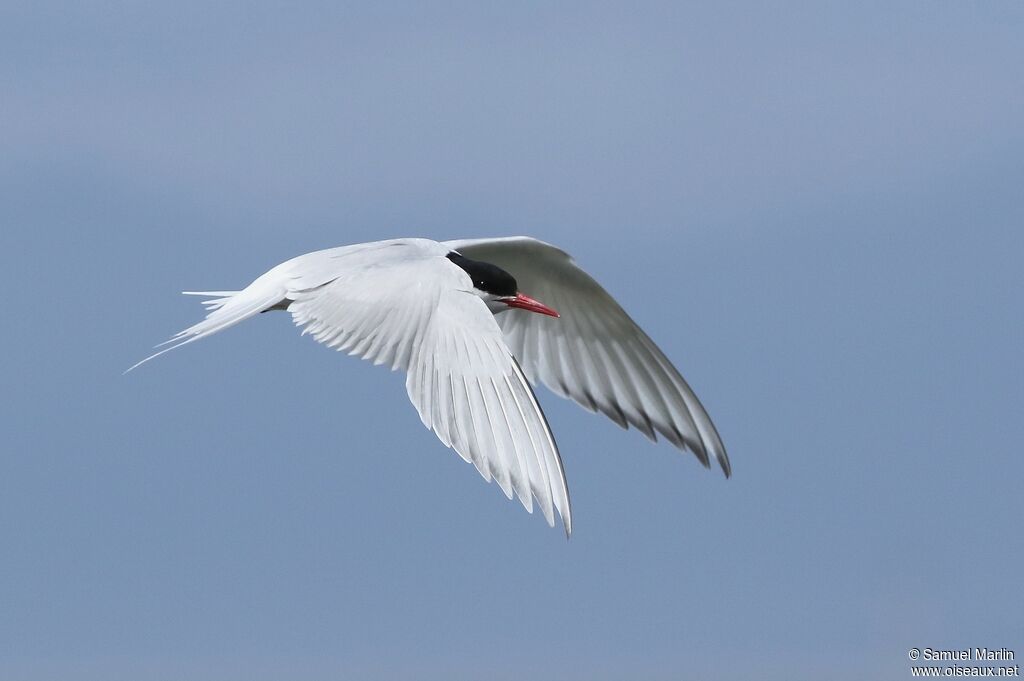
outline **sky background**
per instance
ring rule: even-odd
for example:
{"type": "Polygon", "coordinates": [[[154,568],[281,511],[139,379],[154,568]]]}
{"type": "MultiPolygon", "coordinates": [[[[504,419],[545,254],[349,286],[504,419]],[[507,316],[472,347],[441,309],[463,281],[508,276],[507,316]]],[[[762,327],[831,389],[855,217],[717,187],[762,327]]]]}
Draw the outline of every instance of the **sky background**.
{"type": "Polygon", "coordinates": [[[1024,656],[1022,457],[1024,388],[1024,6],[1016,2],[597,4],[445,4],[6,2],[0,6],[0,257],[7,299],[0,354],[5,397],[0,419],[0,680],[541,679],[909,679],[908,648],[1007,647],[1024,656]],[[452,238],[526,233],[564,247],[616,297],[682,370],[714,418],[732,457],[733,479],[538,390],[561,449],[575,510],[572,540],[504,497],[423,428],[405,394],[403,378],[300,339],[286,315],[266,315],[121,376],[156,343],[201,317],[201,307],[179,290],[239,288],[276,263],[309,250],[397,236],[452,238]]]}

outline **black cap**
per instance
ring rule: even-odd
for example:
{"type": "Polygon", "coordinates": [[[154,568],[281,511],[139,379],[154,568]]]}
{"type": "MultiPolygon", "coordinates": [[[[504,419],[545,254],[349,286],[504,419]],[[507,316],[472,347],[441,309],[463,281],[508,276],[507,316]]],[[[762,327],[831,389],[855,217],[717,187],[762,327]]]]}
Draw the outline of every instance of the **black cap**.
{"type": "Polygon", "coordinates": [[[504,297],[517,295],[518,286],[514,277],[502,269],[490,263],[468,259],[452,250],[446,257],[465,271],[471,277],[474,287],[485,292],[504,297]]]}

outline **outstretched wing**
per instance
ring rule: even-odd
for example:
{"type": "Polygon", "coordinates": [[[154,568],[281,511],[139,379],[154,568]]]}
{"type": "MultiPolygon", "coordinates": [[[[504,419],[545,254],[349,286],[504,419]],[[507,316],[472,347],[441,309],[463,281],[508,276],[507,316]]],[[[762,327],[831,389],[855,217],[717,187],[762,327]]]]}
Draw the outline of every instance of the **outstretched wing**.
{"type": "Polygon", "coordinates": [[[424,424],[467,462],[472,462],[486,481],[495,480],[509,499],[515,494],[531,514],[535,499],[549,524],[554,525],[554,510],[560,515],[567,534],[571,532],[570,504],[560,456],[544,416],[492,313],[474,292],[468,276],[444,256],[446,248],[439,255],[395,261],[341,274],[326,284],[288,296],[293,299],[288,308],[296,322],[319,341],[371,361],[407,370],[407,391],[424,424]]]}
{"type": "Polygon", "coordinates": [[[681,449],[690,449],[706,467],[714,457],[728,477],[731,472],[728,456],[710,417],[688,384],[659,348],[600,285],[559,248],[528,237],[447,241],[444,245],[472,259],[493,263],[512,274],[523,292],[556,309],[561,315],[560,319],[513,310],[499,314],[495,319],[506,335],[506,341],[531,381],[540,381],[557,394],[572,399],[592,411],[600,411],[625,429],[632,425],[654,441],[659,433],[681,449]]]}

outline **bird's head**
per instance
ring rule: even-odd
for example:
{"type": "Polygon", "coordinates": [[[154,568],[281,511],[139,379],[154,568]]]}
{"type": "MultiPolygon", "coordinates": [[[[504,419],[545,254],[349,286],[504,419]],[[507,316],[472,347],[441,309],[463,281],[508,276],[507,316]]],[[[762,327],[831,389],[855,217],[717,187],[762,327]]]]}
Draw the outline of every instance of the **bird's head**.
{"type": "Polygon", "coordinates": [[[511,274],[493,264],[469,259],[455,252],[447,254],[447,258],[469,275],[473,285],[473,292],[485,302],[492,313],[497,314],[513,307],[558,318],[559,314],[553,309],[519,291],[517,282],[511,274]]]}

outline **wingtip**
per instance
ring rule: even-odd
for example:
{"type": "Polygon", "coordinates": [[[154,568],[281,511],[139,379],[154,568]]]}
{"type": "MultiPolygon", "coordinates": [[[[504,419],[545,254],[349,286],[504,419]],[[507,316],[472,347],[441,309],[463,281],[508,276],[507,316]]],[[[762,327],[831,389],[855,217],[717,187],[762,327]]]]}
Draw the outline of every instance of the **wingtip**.
{"type": "MultiPolygon", "coordinates": [[[[568,515],[568,517],[562,515],[561,511],[557,511],[562,522],[563,529],[567,540],[570,539],[572,531],[572,526],[571,511],[568,515]]],[[[552,506],[550,515],[543,507],[545,519],[549,526],[550,527],[554,528],[556,524],[554,512],[555,510],[552,506]]]]}
{"type": "Polygon", "coordinates": [[[719,463],[724,475],[727,480],[732,477],[732,473],[731,464],[726,454],[723,451],[722,455],[718,459],[719,463]]]}

